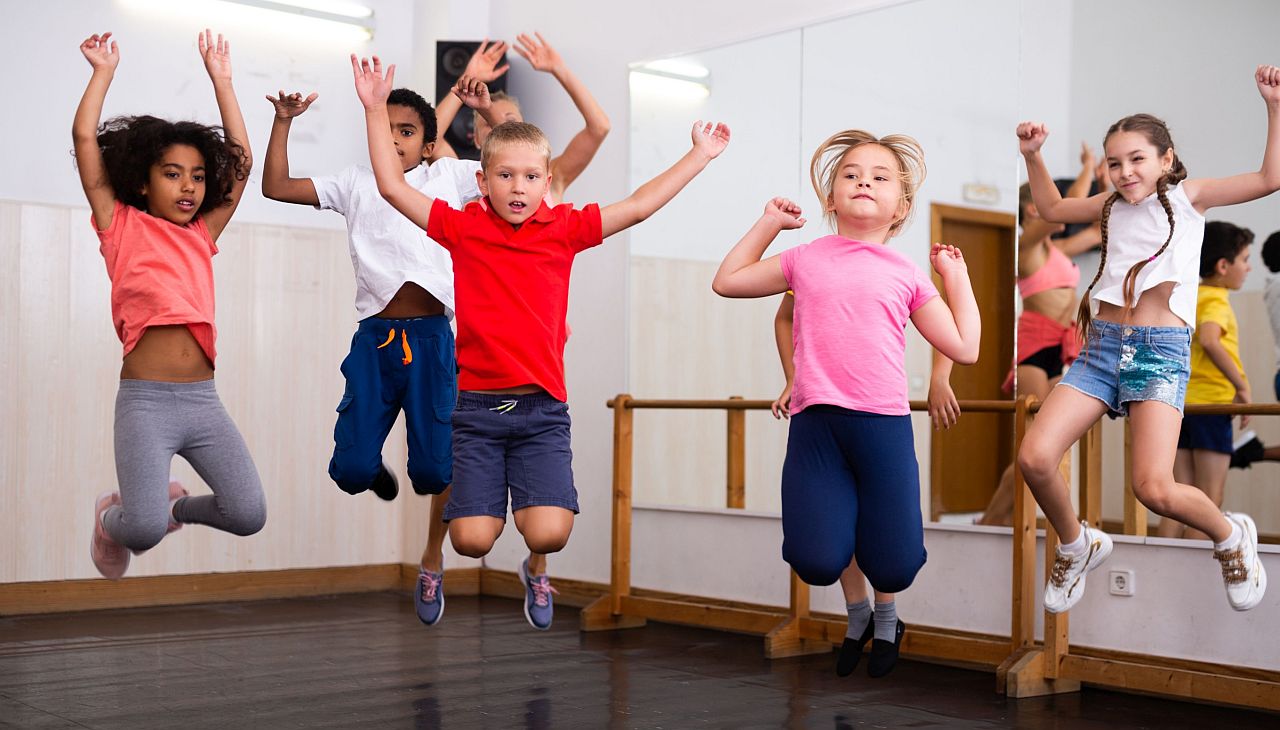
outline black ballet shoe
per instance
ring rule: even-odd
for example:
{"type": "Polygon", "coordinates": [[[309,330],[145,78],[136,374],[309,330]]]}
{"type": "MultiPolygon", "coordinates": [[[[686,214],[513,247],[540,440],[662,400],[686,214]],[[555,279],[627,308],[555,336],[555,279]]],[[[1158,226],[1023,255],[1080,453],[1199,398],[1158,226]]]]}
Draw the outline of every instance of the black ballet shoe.
{"type": "Polygon", "coordinates": [[[379,472],[375,478],[370,488],[380,499],[387,501],[391,501],[395,499],[398,493],[398,481],[393,473],[388,470],[385,465],[380,465],[379,472]]]}
{"type": "Polygon", "coordinates": [[[890,673],[895,666],[899,653],[899,649],[905,630],[905,624],[899,619],[896,624],[895,637],[893,642],[877,639],[873,639],[868,665],[868,676],[875,678],[882,677],[890,673]]]}
{"type": "Polygon", "coordinates": [[[836,675],[842,677],[847,677],[855,670],[859,663],[867,643],[872,639],[874,631],[874,618],[872,617],[868,622],[861,637],[856,640],[846,636],[839,650],[836,666],[836,675]]]}

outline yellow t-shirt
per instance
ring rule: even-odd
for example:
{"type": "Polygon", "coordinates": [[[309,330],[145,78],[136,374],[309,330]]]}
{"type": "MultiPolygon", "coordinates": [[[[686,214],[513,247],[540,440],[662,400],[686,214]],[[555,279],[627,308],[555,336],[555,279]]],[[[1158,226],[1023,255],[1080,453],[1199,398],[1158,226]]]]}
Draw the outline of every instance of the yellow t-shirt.
{"type": "MultiPolygon", "coordinates": [[[[1194,334],[1191,346],[1191,371],[1186,394],[1186,403],[1232,403],[1237,390],[1223,373],[1213,362],[1194,334]]],[[[1238,370],[1243,376],[1244,370],[1239,357],[1238,335],[1239,331],[1236,317],[1230,305],[1226,288],[1201,284],[1198,288],[1196,327],[1198,331],[1203,324],[1211,322],[1219,325],[1222,329],[1221,343],[1230,355],[1238,370]]]]}

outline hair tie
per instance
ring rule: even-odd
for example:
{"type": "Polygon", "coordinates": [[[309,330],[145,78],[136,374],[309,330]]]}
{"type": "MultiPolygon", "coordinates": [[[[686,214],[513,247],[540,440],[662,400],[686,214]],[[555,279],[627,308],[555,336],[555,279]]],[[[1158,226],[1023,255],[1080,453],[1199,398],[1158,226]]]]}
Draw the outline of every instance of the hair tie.
{"type": "Polygon", "coordinates": [[[1154,261],[1157,257],[1157,255],[1153,255],[1146,261],[1149,263],[1154,261]]]}

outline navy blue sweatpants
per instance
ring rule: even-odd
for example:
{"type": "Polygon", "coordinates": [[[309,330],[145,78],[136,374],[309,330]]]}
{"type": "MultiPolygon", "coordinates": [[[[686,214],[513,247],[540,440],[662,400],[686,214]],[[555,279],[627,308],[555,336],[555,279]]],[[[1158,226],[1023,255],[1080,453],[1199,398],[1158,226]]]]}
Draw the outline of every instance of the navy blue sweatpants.
{"type": "Polygon", "coordinates": [[[440,494],[452,481],[451,419],[457,398],[454,338],[445,315],[405,319],[367,318],[361,321],[341,370],[346,379],[346,390],[337,408],[338,416],[334,434],[335,448],[328,471],[331,477],[343,491],[354,494],[368,490],[380,470],[382,446],[401,408],[405,412],[408,447],[408,473],[417,494],[440,494]]]}
{"type": "Polygon", "coordinates": [[[815,585],[833,585],[857,553],[858,564],[876,590],[893,594],[909,587],[926,560],[920,504],[919,482],[910,417],[873,414],[816,404],[792,416],[782,478],[783,556],[804,582],[815,585]]]}

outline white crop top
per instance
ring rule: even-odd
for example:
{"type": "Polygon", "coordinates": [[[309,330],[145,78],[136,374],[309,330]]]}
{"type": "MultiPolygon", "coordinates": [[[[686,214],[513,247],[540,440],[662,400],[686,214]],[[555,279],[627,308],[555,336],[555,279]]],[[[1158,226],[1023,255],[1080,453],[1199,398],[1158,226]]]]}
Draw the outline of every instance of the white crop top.
{"type": "MultiPolygon", "coordinates": [[[[1201,250],[1204,236],[1205,218],[1193,206],[1180,183],[1169,189],[1166,194],[1173,211],[1175,224],[1172,239],[1163,253],[1141,270],[1135,283],[1134,305],[1141,294],[1165,282],[1177,282],[1169,300],[1170,310],[1191,328],[1195,326],[1201,250]]],[[[1120,199],[1113,204],[1109,218],[1106,265],[1090,299],[1124,307],[1123,282],[1130,268],[1139,261],[1149,258],[1157,252],[1169,235],[1168,215],[1154,192],[1136,205],[1120,199]]]]}

